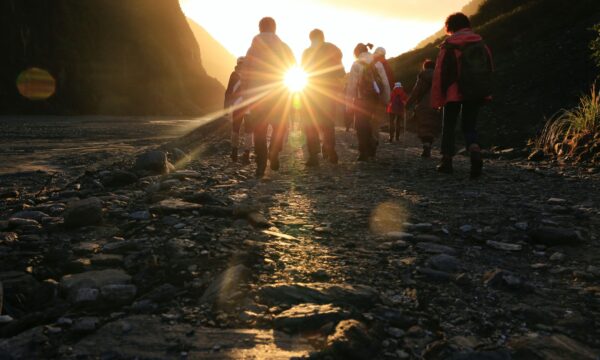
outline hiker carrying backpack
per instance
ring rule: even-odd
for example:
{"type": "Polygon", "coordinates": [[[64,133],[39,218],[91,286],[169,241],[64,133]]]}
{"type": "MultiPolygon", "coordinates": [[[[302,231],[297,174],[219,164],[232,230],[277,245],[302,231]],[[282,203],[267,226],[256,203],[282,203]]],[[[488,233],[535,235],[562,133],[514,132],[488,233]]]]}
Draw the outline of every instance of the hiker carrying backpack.
{"type": "Polygon", "coordinates": [[[374,61],[373,54],[369,53],[369,49],[373,47],[370,43],[366,45],[361,43],[356,46],[354,53],[356,59],[348,76],[346,88],[346,104],[348,113],[354,113],[357,134],[359,146],[359,156],[357,161],[366,161],[375,157],[377,145],[376,140],[373,135],[375,133],[379,134],[379,129],[373,122],[377,108],[387,104],[390,98],[390,89],[388,80],[382,64],[374,61]]]}
{"type": "Polygon", "coordinates": [[[483,164],[478,134],[476,128],[477,119],[480,107],[487,101],[491,100],[493,64],[491,53],[481,36],[472,31],[470,21],[467,16],[461,13],[456,13],[449,16],[446,21],[446,31],[450,36],[441,44],[434,73],[431,96],[432,106],[436,108],[443,107],[442,153],[443,157],[441,164],[436,168],[443,173],[453,173],[452,160],[455,153],[455,145],[454,132],[460,115],[466,146],[471,156],[471,179],[481,176],[483,164]]]}

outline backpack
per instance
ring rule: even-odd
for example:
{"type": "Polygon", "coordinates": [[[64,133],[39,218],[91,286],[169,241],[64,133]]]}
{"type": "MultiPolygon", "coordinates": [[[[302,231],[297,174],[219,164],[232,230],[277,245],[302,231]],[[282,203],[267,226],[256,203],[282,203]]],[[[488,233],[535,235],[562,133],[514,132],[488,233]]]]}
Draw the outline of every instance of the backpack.
{"type": "Polygon", "coordinates": [[[358,83],[358,98],[365,100],[374,101],[378,101],[380,97],[383,86],[383,82],[376,69],[374,63],[364,64],[358,83]]]}
{"type": "Polygon", "coordinates": [[[492,62],[487,47],[482,40],[477,42],[469,43],[461,47],[456,47],[461,51],[460,64],[460,69],[457,80],[460,92],[465,100],[477,100],[486,98],[492,94],[492,62]]]}

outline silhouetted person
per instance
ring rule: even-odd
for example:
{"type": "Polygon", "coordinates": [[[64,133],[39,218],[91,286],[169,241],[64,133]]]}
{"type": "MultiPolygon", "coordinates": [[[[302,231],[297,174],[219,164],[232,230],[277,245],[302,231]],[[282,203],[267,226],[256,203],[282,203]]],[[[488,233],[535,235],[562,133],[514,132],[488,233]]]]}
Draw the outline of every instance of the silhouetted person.
{"type": "Polygon", "coordinates": [[[238,149],[240,145],[240,133],[242,122],[244,126],[244,152],[242,156],[242,164],[249,164],[249,159],[252,142],[252,128],[249,121],[245,120],[248,109],[243,104],[243,91],[241,72],[241,67],[245,59],[244,57],[238,57],[235,69],[230,76],[227,88],[225,94],[225,109],[231,110],[232,122],[231,145],[232,146],[231,155],[231,160],[236,162],[238,158],[238,149]]]}
{"type": "Polygon", "coordinates": [[[282,148],[282,143],[287,124],[286,120],[289,113],[289,107],[288,95],[281,83],[287,70],[296,63],[291,49],[276,34],[276,24],[274,19],[267,17],[261,20],[259,24],[260,34],[253,39],[252,44],[247,53],[242,73],[247,90],[247,97],[258,99],[251,105],[250,112],[253,127],[257,167],[256,174],[259,178],[263,176],[269,159],[271,169],[275,171],[279,170],[279,154],[282,148]],[[272,128],[271,142],[267,148],[267,135],[269,124],[272,128]]]}
{"type": "Polygon", "coordinates": [[[455,13],[448,17],[445,24],[446,31],[450,36],[442,43],[440,52],[437,58],[432,87],[432,106],[436,108],[443,106],[442,155],[442,163],[436,168],[442,173],[453,173],[452,160],[455,153],[455,129],[460,113],[462,128],[467,148],[471,157],[471,177],[475,178],[481,175],[483,164],[478,134],[476,128],[477,119],[480,108],[486,99],[491,99],[491,73],[493,67],[491,53],[480,36],[472,31],[470,22],[467,16],[461,13],[455,13]]]}
{"type": "Polygon", "coordinates": [[[372,45],[359,43],[354,50],[354,54],[357,60],[354,63],[349,74],[346,91],[346,101],[347,111],[353,111],[355,115],[355,124],[359,146],[359,156],[357,161],[365,161],[375,158],[376,152],[377,144],[373,136],[374,131],[380,131],[374,128],[373,121],[377,108],[388,103],[390,95],[389,83],[385,71],[381,63],[376,63],[369,49],[372,45]]]}
{"type": "Polygon", "coordinates": [[[421,141],[423,148],[422,157],[429,158],[431,155],[431,149],[434,139],[439,133],[441,126],[441,121],[440,112],[431,106],[431,90],[435,63],[430,60],[425,60],[422,66],[422,71],[418,74],[417,79],[409,98],[406,107],[410,108],[414,107],[414,117],[412,121],[416,122],[417,134],[421,141]]]}
{"type": "Polygon", "coordinates": [[[391,96],[391,91],[394,85],[394,75],[391,67],[385,57],[386,55],[386,50],[382,47],[377,47],[373,53],[373,65],[380,71],[384,71],[388,82],[381,86],[381,94],[380,96],[384,102],[383,106],[379,105],[376,108],[374,115],[371,120],[372,126],[371,124],[373,140],[376,148],[379,146],[381,124],[387,120],[387,106],[392,97],[384,99],[385,96],[391,96]]]}
{"type": "Polygon", "coordinates": [[[389,140],[390,144],[394,139],[398,142],[401,131],[404,129],[405,113],[405,105],[408,97],[401,83],[397,81],[394,85],[391,95],[391,99],[387,107],[387,111],[389,118],[389,129],[390,135],[389,140]]]}
{"type": "Polygon", "coordinates": [[[338,157],[335,147],[335,123],[337,106],[340,102],[342,83],[345,73],[342,63],[342,52],[334,45],[325,41],[324,33],[320,29],[315,29],[309,35],[311,46],[304,51],[302,58],[302,66],[309,75],[309,84],[305,92],[306,103],[304,111],[305,117],[305,129],[307,145],[309,156],[306,166],[317,166],[319,162],[318,157],[320,150],[319,131],[322,136],[322,157],[335,165],[338,161],[338,157]]]}

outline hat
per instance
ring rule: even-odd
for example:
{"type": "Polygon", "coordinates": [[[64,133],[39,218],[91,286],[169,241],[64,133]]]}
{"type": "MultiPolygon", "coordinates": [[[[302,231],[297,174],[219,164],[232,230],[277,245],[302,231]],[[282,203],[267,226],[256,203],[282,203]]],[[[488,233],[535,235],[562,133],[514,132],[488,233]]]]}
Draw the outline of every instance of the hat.
{"type": "Polygon", "coordinates": [[[381,47],[380,47],[376,48],[376,49],[374,53],[376,54],[380,54],[380,55],[384,56],[386,55],[386,51],[385,48],[381,47]]]}
{"type": "Polygon", "coordinates": [[[402,87],[402,86],[401,82],[396,82],[394,86],[394,88],[398,88],[402,87]]]}

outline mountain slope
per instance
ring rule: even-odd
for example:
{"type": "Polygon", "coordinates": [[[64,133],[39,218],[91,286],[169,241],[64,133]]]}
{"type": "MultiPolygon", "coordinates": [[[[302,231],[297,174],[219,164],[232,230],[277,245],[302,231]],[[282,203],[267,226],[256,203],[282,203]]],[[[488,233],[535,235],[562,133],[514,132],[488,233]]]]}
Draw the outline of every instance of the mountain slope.
{"type": "MultiPolygon", "coordinates": [[[[516,145],[535,135],[544,122],[544,118],[552,115],[560,109],[576,104],[580,95],[588,90],[596,75],[596,70],[590,57],[589,44],[595,35],[590,29],[600,18],[600,3],[596,0],[580,0],[566,4],[561,0],[487,0],[472,19],[475,30],[483,36],[493,52],[496,67],[493,102],[484,108],[480,123],[485,137],[484,142],[496,145],[516,145]]],[[[440,39],[433,44],[401,55],[391,61],[397,77],[411,89],[424,58],[436,58],[440,39]]]]}
{"type": "Polygon", "coordinates": [[[200,51],[177,0],[146,1],[142,0],[115,1],[109,0],[6,0],[0,3],[0,45],[3,55],[0,61],[3,70],[0,75],[0,112],[7,113],[161,115],[193,115],[206,113],[222,106],[223,86],[206,74],[200,59],[200,51]],[[55,78],[57,86],[55,95],[44,101],[32,102],[19,95],[14,84],[19,72],[33,66],[45,69],[55,78]]]}
{"type": "Polygon", "coordinates": [[[188,18],[187,21],[202,51],[202,62],[207,72],[216,78],[222,84],[227,85],[230,75],[236,64],[236,57],[226,49],[217,41],[203,28],[195,22],[188,18]]]}
{"type": "MultiPolygon", "coordinates": [[[[476,14],[479,9],[480,5],[486,0],[472,0],[460,10],[461,12],[469,16],[476,14]]],[[[434,42],[445,35],[445,30],[442,25],[442,29],[441,29],[433,35],[420,42],[416,47],[417,49],[425,46],[429,44],[434,42]]]]}

